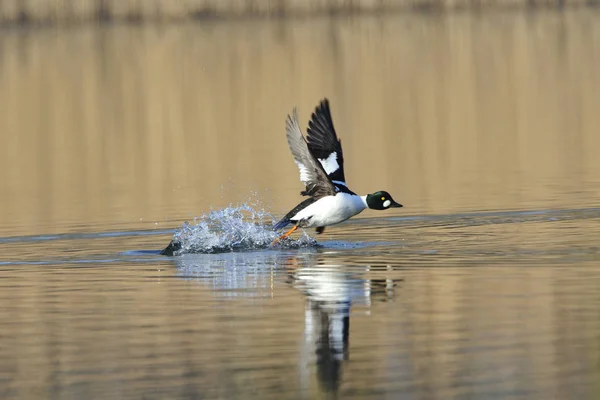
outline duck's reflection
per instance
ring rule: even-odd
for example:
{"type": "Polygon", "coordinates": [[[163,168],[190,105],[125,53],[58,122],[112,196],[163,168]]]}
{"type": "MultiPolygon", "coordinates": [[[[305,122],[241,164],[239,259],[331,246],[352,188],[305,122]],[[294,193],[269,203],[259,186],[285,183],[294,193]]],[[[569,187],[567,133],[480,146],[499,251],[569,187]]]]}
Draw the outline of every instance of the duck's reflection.
{"type": "Polygon", "coordinates": [[[373,299],[388,300],[393,299],[395,283],[393,279],[368,279],[360,278],[372,268],[370,267],[355,267],[331,263],[324,257],[313,256],[300,259],[290,265],[290,278],[294,286],[306,295],[305,314],[305,336],[303,356],[305,365],[303,371],[310,371],[309,364],[316,364],[316,374],[321,388],[329,392],[337,393],[342,376],[343,362],[349,359],[349,343],[351,306],[356,305],[370,306],[373,299]],[[314,353],[314,361],[310,358],[314,353]]]}
{"type": "Polygon", "coordinates": [[[292,255],[270,252],[228,253],[216,255],[202,255],[174,257],[179,277],[202,281],[210,285],[215,293],[215,297],[249,297],[262,296],[277,297],[274,283],[285,281],[305,295],[305,316],[304,339],[300,356],[302,386],[310,393],[310,380],[315,375],[322,390],[333,394],[337,393],[341,382],[343,365],[350,357],[349,347],[351,307],[359,307],[365,315],[369,313],[373,301],[388,301],[393,299],[398,279],[390,278],[396,275],[391,265],[367,266],[347,263],[321,252],[305,253],[292,255]]]}

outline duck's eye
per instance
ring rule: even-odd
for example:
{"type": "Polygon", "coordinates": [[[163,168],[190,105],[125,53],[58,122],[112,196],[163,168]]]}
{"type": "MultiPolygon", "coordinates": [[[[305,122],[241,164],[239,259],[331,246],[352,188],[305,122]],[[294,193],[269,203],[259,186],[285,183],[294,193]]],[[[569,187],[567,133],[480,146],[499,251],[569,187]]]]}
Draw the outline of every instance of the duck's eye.
{"type": "Polygon", "coordinates": [[[381,199],[383,202],[385,199],[385,197],[382,196],[381,199]]]}

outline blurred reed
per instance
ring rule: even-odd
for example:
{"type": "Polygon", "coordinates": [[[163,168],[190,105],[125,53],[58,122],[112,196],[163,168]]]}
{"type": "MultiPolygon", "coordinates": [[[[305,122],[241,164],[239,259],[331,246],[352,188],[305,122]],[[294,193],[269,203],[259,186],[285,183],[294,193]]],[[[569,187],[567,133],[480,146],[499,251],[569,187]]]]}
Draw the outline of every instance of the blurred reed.
{"type": "Polygon", "coordinates": [[[397,10],[425,10],[434,11],[464,9],[529,7],[591,6],[600,4],[600,0],[188,0],[184,1],[172,0],[0,0],[0,25],[29,24],[67,23],[89,21],[160,21],[181,20],[214,17],[223,18],[227,17],[303,15],[368,12],[373,13],[397,10]]]}

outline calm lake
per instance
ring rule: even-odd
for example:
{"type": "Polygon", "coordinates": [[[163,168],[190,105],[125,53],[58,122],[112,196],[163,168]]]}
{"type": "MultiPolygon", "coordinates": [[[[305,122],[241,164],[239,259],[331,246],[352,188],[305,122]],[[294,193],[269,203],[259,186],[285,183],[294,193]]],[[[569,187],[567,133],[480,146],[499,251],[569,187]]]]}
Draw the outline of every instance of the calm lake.
{"type": "Polygon", "coordinates": [[[0,399],[322,399],[598,399],[600,388],[600,11],[580,11],[502,12],[211,21],[183,24],[83,26],[3,29],[0,40],[0,399]],[[209,254],[158,255],[185,222],[200,244],[264,239],[272,222],[300,202],[302,185],[285,138],[285,117],[297,105],[303,130],[319,100],[330,99],[333,119],[344,148],[346,178],[351,189],[361,194],[387,189],[405,208],[366,212],[317,236],[313,229],[294,234],[294,245],[272,248],[267,245],[209,254]]]}

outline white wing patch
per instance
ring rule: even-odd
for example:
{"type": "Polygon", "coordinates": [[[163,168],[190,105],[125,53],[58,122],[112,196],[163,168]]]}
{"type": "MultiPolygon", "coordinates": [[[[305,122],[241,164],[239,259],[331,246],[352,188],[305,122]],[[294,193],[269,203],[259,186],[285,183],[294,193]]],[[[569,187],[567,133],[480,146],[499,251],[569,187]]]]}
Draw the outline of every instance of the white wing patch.
{"type": "Polygon", "coordinates": [[[334,150],[326,159],[318,159],[326,173],[329,175],[339,169],[339,165],[337,161],[337,154],[334,150]]]}
{"type": "Polygon", "coordinates": [[[306,183],[310,181],[310,175],[307,168],[306,168],[304,164],[296,161],[296,164],[299,169],[300,173],[300,181],[306,184],[306,183]]]}

